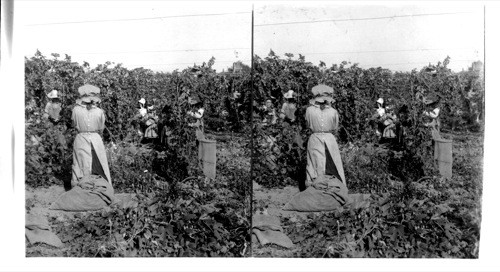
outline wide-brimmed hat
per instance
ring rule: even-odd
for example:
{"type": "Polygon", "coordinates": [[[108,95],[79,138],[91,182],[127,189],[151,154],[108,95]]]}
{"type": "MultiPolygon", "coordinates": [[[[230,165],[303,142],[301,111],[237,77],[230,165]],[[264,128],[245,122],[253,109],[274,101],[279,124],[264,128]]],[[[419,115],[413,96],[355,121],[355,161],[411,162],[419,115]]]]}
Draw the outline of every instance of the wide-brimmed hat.
{"type": "Polygon", "coordinates": [[[146,102],[147,101],[143,98],[141,98],[138,102],[142,104],[145,104],[146,102]]]}
{"type": "Polygon", "coordinates": [[[333,102],[335,101],[332,96],[334,91],[333,88],[326,85],[321,84],[316,86],[312,87],[312,92],[314,96],[314,98],[310,100],[310,104],[314,104],[317,102],[321,103],[328,102],[333,102]]]}
{"type": "Polygon", "coordinates": [[[100,90],[98,87],[88,84],[78,87],[78,91],[80,95],[80,101],[87,103],[89,103],[93,101],[97,103],[101,102],[101,100],[99,96],[100,94],[100,90]]]}
{"type": "Polygon", "coordinates": [[[286,99],[290,99],[294,98],[294,91],[292,90],[290,90],[284,94],[284,98],[286,99]]]}
{"type": "Polygon", "coordinates": [[[47,97],[51,99],[55,98],[59,98],[58,95],[58,91],[54,89],[55,90],[53,90],[47,94],[47,97]]]}

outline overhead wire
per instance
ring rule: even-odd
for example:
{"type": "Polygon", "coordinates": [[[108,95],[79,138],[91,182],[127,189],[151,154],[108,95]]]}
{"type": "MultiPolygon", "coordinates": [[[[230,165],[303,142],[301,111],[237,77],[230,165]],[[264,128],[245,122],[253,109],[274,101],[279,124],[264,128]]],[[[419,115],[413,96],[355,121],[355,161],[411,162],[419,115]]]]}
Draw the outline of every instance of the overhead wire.
{"type": "Polygon", "coordinates": [[[168,16],[148,17],[136,18],[114,19],[91,20],[79,21],[57,22],[47,23],[31,24],[27,24],[24,26],[41,26],[52,25],[75,24],[90,23],[113,22],[133,21],[150,20],[168,19],[177,18],[195,17],[218,16],[231,15],[244,14],[248,14],[251,12],[232,12],[230,13],[223,13],[203,14],[199,14],[177,15],[168,16]]]}
{"type": "MultiPolygon", "coordinates": [[[[250,14],[252,12],[232,12],[228,13],[215,13],[179,15],[167,16],[150,17],[136,18],[120,19],[98,20],[75,21],[65,22],[42,23],[40,24],[29,24],[25,26],[41,26],[50,25],[73,24],[88,23],[111,22],[127,21],[150,20],[191,17],[219,16],[230,15],[246,14],[250,14]]],[[[245,47],[235,47],[233,48],[218,48],[186,49],[162,50],[155,50],[133,51],[109,52],[86,52],[76,53],[74,54],[87,55],[112,54],[130,54],[153,53],[183,52],[193,52],[216,51],[241,50],[248,50],[251,48],[245,47]]],[[[131,64],[134,66],[149,65],[147,66],[162,65],[169,65],[190,64],[197,63],[195,62],[191,62],[187,63],[172,63],[150,64],[131,64]]],[[[237,62],[235,61],[216,61],[218,63],[237,62]]]]}
{"type": "Polygon", "coordinates": [[[320,23],[329,22],[333,22],[356,21],[375,20],[390,19],[410,17],[435,16],[451,15],[460,14],[469,14],[473,12],[449,12],[447,13],[430,13],[418,14],[396,15],[389,16],[373,17],[356,18],[338,19],[329,19],[319,20],[303,21],[287,22],[273,23],[255,24],[256,27],[268,26],[279,25],[302,24],[320,23]]]}
{"type": "Polygon", "coordinates": [[[145,53],[158,53],[179,52],[193,52],[214,51],[218,51],[239,50],[248,50],[251,48],[246,48],[242,47],[240,48],[227,48],[205,49],[186,49],[164,50],[153,50],[147,51],[149,50],[141,51],[133,51],[111,52],[86,52],[74,53],[77,54],[85,55],[102,54],[129,54],[138,53],[136,54],[145,53]]]}

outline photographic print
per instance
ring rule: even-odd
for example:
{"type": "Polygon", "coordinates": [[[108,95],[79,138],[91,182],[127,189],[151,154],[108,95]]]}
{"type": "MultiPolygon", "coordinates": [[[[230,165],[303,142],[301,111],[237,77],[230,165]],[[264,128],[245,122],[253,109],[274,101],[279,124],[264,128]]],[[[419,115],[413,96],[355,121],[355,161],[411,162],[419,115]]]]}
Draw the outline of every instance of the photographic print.
{"type": "Polygon", "coordinates": [[[255,5],[254,108],[255,144],[254,148],[252,244],[254,257],[360,258],[478,258],[480,238],[484,117],[484,12],[483,6],[379,5],[277,4],[255,5]]]}
{"type": "Polygon", "coordinates": [[[251,6],[225,4],[207,5],[162,1],[143,2],[135,1],[16,1],[16,15],[22,16],[25,59],[25,109],[26,257],[248,257],[250,250],[250,132],[248,103],[250,86],[249,59],[251,6]]]}
{"type": "Polygon", "coordinates": [[[197,257],[204,268],[206,257],[223,257],[260,263],[290,257],[289,267],[298,259],[334,258],[333,262],[379,259],[480,259],[484,223],[483,164],[485,156],[486,100],[486,44],[488,15],[486,6],[469,2],[437,5],[424,3],[268,2],[86,1],[6,1],[1,2],[15,17],[2,17],[2,24],[15,22],[15,28],[2,27],[2,80],[16,81],[3,75],[11,49],[22,56],[24,119],[24,131],[2,135],[12,142],[14,155],[14,133],[23,143],[23,173],[12,178],[23,186],[24,259],[42,261],[48,257],[64,257],[62,263],[77,257],[126,261],[154,257],[197,257]]]}

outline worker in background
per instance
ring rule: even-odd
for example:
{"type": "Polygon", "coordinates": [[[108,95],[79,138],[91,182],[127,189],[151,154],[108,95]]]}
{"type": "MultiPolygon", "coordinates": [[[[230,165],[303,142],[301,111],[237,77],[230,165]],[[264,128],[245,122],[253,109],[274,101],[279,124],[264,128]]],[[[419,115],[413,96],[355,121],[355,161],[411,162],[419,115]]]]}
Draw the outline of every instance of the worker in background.
{"type": "Polygon", "coordinates": [[[191,107],[187,114],[190,120],[188,126],[189,126],[195,129],[196,140],[196,144],[198,147],[198,164],[201,169],[203,167],[202,156],[203,153],[201,141],[205,140],[204,129],[204,117],[205,111],[203,107],[201,100],[198,95],[195,94],[188,97],[188,103],[191,107]]]}
{"type": "Polygon", "coordinates": [[[284,96],[285,102],[284,102],[280,111],[280,118],[284,120],[286,122],[290,124],[296,123],[295,122],[296,118],[295,113],[297,109],[297,107],[295,102],[294,91],[290,90],[284,94],[284,96]]]}
{"type": "Polygon", "coordinates": [[[436,168],[438,165],[438,150],[436,140],[441,140],[440,129],[441,125],[440,120],[440,114],[439,101],[438,97],[434,95],[429,96],[424,98],[423,101],[426,106],[426,108],[423,113],[424,121],[424,126],[429,128],[432,140],[432,146],[434,150],[433,155],[433,162],[436,168]]]}
{"type": "Polygon", "coordinates": [[[377,107],[376,112],[372,115],[371,119],[375,124],[375,130],[377,137],[382,138],[382,136],[384,129],[384,124],[383,124],[386,111],[384,99],[383,98],[379,98],[376,102],[377,103],[377,107]]]}
{"type": "Polygon", "coordinates": [[[143,140],[140,142],[145,143],[153,143],[158,137],[158,117],[156,113],[156,110],[153,105],[149,107],[148,106],[146,115],[143,118],[145,125],[146,129],[145,130],[143,140]]]}
{"type": "Polygon", "coordinates": [[[397,117],[394,111],[393,105],[388,105],[385,110],[385,114],[382,116],[383,124],[384,127],[380,143],[386,143],[395,144],[396,140],[396,125],[398,121],[397,117]]]}
{"type": "Polygon", "coordinates": [[[429,128],[430,128],[432,138],[435,139],[439,139],[441,138],[440,133],[441,124],[440,119],[440,115],[439,100],[437,96],[433,95],[430,96],[425,98],[424,99],[423,101],[426,106],[426,108],[424,112],[423,111],[423,115],[426,120],[425,124],[423,125],[429,128]]]}
{"type": "Polygon", "coordinates": [[[191,127],[195,128],[196,138],[197,140],[204,139],[205,139],[204,132],[204,115],[205,111],[203,107],[203,102],[202,104],[201,100],[198,95],[193,95],[188,98],[188,102],[191,108],[188,112],[187,114],[191,121],[188,125],[191,127]]]}
{"type": "Polygon", "coordinates": [[[146,129],[147,127],[145,123],[146,123],[145,116],[146,118],[147,112],[146,101],[143,97],[137,102],[139,103],[139,107],[138,111],[134,117],[133,119],[136,124],[137,128],[137,132],[139,136],[143,137],[146,129]]]}
{"type": "Polygon", "coordinates": [[[66,138],[64,137],[64,133],[66,130],[66,126],[61,122],[60,117],[60,113],[62,109],[60,99],[58,95],[58,91],[54,89],[47,94],[48,101],[45,107],[44,112],[44,118],[48,119],[49,123],[49,127],[53,127],[57,143],[57,147],[60,153],[60,161],[62,162],[64,158],[64,153],[66,149],[67,145],[66,138]]]}

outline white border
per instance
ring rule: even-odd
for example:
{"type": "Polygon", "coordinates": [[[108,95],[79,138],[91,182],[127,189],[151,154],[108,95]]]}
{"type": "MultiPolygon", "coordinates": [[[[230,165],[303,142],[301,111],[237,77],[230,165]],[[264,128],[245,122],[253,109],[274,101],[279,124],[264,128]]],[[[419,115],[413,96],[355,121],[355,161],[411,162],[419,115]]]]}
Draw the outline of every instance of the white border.
{"type": "MultiPolygon", "coordinates": [[[[3,104],[0,108],[2,132],[0,134],[0,169],[1,173],[0,202],[2,208],[0,228],[0,234],[3,239],[0,248],[0,270],[13,271],[163,271],[186,271],[190,270],[203,271],[264,271],[268,270],[285,271],[433,271],[500,271],[500,255],[497,249],[499,242],[497,211],[498,203],[499,182],[495,170],[498,164],[496,159],[498,148],[495,137],[497,130],[498,102],[498,65],[500,45],[498,41],[500,21],[500,5],[495,2],[484,2],[476,1],[474,5],[486,4],[486,58],[485,62],[486,72],[486,122],[483,193],[483,216],[481,233],[480,256],[478,260],[428,259],[418,260],[410,259],[301,259],[219,258],[215,259],[193,258],[136,258],[132,259],[118,258],[111,259],[73,258],[25,258],[24,225],[24,109],[23,57],[20,50],[16,50],[23,41],[16,39],[18,34],[14,31],[13,56],[10,60],[5,59],[2,52],[1,89],[3,93],[3,104]],[[15,167],[16,185],[13,191],[9,160],[11,155],[10,134],[11,125],[16,130],[15,153],[15,167]]],[[[384,4],[456,5],[466,5],[472,2],[377,2],[313,2],[319,4],[346,4],[350,5],[373,4],[384,4]]],[[[2,34],[2,51],[4,51],[4,38],[2,34]]]]}

